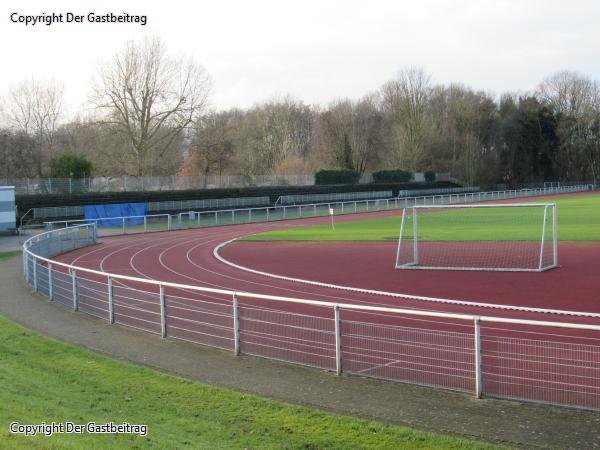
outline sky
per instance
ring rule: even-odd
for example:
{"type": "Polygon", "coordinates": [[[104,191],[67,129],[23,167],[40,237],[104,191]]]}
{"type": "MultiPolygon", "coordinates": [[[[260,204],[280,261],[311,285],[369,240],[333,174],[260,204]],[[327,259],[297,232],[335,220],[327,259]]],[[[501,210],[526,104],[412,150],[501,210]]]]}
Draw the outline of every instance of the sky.
{"type": "Polygon", "coordinates": [[[559,1],[549,0],[414,0],[409,2],[400,0],[318,0],[288,1],[254,0],[170,1],[4,0],[0,3],[0,98],[12,87],[26,78],[53,79],[64,84],[66,112],[73,115],[83,107],[90,90],[91,83],[102,62],[110,61],[128,39],[140,39],[147,35],[161,37],[170,53],[190,56],[203,65],[212,78],[211,105],[218,110],[233,107],[248,108],[255,104],[288,95],[305,103],[324,106],[339,98],[357,99],[376,90],[406,67],[421,67],[429,73],[434,83],[459,83],[497,95],[506,92],[527,92],[556,71],[568,69],[600,81],[600,2],[584,0],[559,1]],[[29,26],[11,21],[11,14],[34,15],[71,12],[86,16],[89,12],[147,15],[147,24],[113,24],[65,23],[29,26]]]}

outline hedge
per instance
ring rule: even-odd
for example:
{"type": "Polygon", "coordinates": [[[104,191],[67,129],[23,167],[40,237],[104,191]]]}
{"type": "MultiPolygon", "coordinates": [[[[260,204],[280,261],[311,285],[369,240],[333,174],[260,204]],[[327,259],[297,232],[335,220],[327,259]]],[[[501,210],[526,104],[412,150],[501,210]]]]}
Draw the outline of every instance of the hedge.
{"type": "Polygon", "coordinates": [[[413,173],[409,171],[401,170],[385,170],[372,173],[374,183],[385,183],[408,182],[413,179],[413,173]]]}
{"type": "Polygon", "coordinates": [[[360,178],[360,173],[350,170],[321,170],[315,174],[315,185],[340,184],[357,184],[360,178]]]}

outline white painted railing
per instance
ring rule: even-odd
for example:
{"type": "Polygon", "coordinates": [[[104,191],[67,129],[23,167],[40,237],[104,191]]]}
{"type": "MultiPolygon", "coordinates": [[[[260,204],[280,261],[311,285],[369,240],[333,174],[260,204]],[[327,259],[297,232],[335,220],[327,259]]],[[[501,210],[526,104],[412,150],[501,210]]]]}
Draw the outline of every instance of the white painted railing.
{"type": "Polygon", "coordinates": [[[104,272],[67,264],[50,259],[57,254],[94,244],[96,240],[95,225],[82,225],[48,232],[30,238],[23,246],[23,269],[28,284],[43,295],[76,310],[116,323],[171,337],[230,350],[238,354],[248,354],[326,369],[331,371],[419,384],[473,393],[476,397],[487,396],[534,401],[600,410],[600,325],[517,319],[338,303],[251,293],[173,283],[104,272]]]}
{"type": "Polygon", "coordinates": [[[108,218],[67,220],[44,222],[48,230],[86,224],[97,224],[99,236],[156,231],[166,231],[228,225],[328,216],[331,208],[335,215],[395,210],[422,205],[445,205],[492,201],[578,192],[589,190],[587,185],[538,189],[531,189],[422,196],[416,197],[390,198],[305,204],[301,205],[248,208],[225,209],[210,211],[189,211],[173,215],[165,214],[157,214],[135,217],[118,217],[108,218]],[[109,220],[113,226],[103,226],[109,220]]]}

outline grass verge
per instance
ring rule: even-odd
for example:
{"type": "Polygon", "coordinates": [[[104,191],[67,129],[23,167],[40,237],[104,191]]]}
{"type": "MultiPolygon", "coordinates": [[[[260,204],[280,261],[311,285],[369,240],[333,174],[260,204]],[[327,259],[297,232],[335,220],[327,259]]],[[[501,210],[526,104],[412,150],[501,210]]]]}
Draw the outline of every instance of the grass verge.
{"type": "Polygon", "coordinates": [[[495,448],[485,444],[327,413],[304,407],[292,406],[250,395],[241,394],[164,374],[145,368],[118,361],[45,338],[0,317],[0,427],[0,440],[3,448],[211,448],[429,448],[462,449],[495,448]],[[27,437],[10,433],[8,426],[13,421],[30,424],[71,421],[77,423],[114,421],[148,425],[148,435],[55,434],[50,437],[41,436],[27,437]]]}
{"type": "Polygon", "coordinates": [[[11,258],[17,256],[21,254],[21,251],[19,250],[16,251],[0,252],[0,262],[11,258]]]}

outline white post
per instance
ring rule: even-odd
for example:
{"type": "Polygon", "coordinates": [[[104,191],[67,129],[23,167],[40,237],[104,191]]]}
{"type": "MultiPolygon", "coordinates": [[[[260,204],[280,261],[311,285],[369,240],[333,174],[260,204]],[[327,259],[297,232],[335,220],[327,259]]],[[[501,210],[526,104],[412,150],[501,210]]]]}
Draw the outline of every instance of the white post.
{"type": "Polygon", "coordinates": [[[123,217],[122,220],[122,234],[125,234],[125,217],[123,217]]]}
{"type": "Polygon", "coordinates": [[[412,209],[413,213],[413,254],[414,264],[417,265],[418,263],[418,235],[417,214],[417,208],[413,207],[412,209]]]}
{"type": "Polygon", "coordinates": [[[147,232],[147,217],[145,214],[144,219],[144,232],[147,232]]]}
{"type": "Polygon", "coordinates": [[[396,262],[395,267],[397,268],[400,266],[398,265],[400,254],[401,244],[403,233],[403,229],[405,218],[405,213],[406,209],[404,208],[403,207],[399,236],[397,249],[396,262]]]}
{"type": "Polygon", "coordinates": [[[334,218],[334,212],[333,208],[329,208],[329,214],[331,218],[331,226],[333,231],[335,231],[334,218]]]}
{"type": "Polygon", "coordinates": [[[52,264],[50,263],[48,263],[48,283],[49,289],[48,287],[49,293],[49,299],[52,300],[53,300],[53,292],[52,273],[52,264]]]}
{"type": "Polygon", "coordinates": [[[165,338],[167,335],[166,313],[165,302],[165,291],[164,286],[161,282],[160,287],[160,303],[161,325],[161,337],[165,338]]]}
{"type": "Polygon", "coordinates": [[[482,394],[482,370],[481,347],[481,340],[480,321],[480,317],[474,317],[474,334],[475,368],[475,394],[477,398],[481,398],[482,394]]]}
{"type": "Polygon", "coordinates": [[[77,286],[76,271],[72,270],[71,274],[72,280],[72,293],[73,307],[74,311],[78,311],[78,305],[77,290],[77,286]]]}
{"type": "Polygon", "coordinates": [[[552,209],[553,231],[553,263],[556,267],[558,264],[558,258],[557,237],[558,230],[557,217],[557,208],[556,204],[554,204],[552,209]]]}
{"type": "Polygon", "coordinates": [[[548,206],[546,205],[544,208],[543,222],[542,231],[541,241],[540,256],[538,270],[541,271],[543,267],[544,246],[545,242],[546,227],[548,206]]]}
{"type": "Polygon", "coordinates": [[[240,336],[239,321],[238,304],[238,300],[235,292],[232,297],[233,319],[234,343],[234,351],[235,355],[240,355],[240,336]]]}
{"type": "Polygon", "coordinates": [[[109,316],[109,320],[110,324],[114,324],[114,300],[113,285],[113,281],[111,276],[108,276],[108,300],[109,316]]]}
{"type": "Polygon", "coordinates": [[[336,375],[340,376],[342,372],[342,362],[341,339],[341,327],[340,316],[339,305],[335,304],[334,307],[334,314],[335,336],[336,362],[336,375]]]}
{"type": "Polygon", "coordinates": [[[33,268],[33,287],[36,292],[38,291],[37,274],[37,265],[38,267],[37,261],[38,260],[34,259],[33,268]]]}

